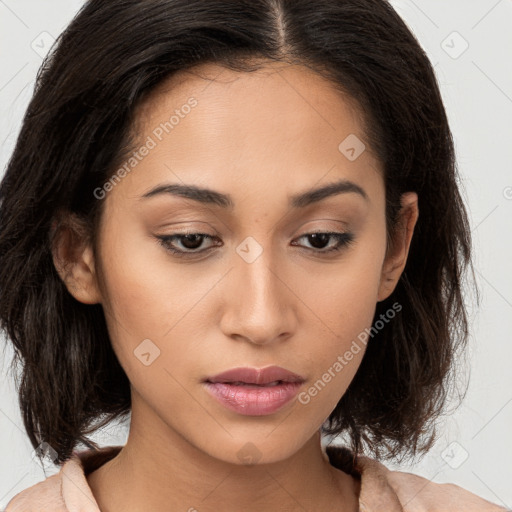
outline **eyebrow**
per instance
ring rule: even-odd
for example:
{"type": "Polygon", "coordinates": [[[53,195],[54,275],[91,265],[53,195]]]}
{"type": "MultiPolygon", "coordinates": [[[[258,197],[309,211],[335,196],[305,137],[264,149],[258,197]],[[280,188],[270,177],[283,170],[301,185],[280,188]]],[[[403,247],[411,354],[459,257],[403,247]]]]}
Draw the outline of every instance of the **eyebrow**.
{"type": "MultiPolygon", "coordinates": [[[[189,184],[161,184],[150,190],[141,197],[141,199],[150,198],[162,194],[169,194],[190,199],[206,204],[210,204],[225,208],[233,208],[235,204],[231,196],[208,188],[204,188],[189,184]]],[[[358,185],[348,180],[341,180],[317,188],[313,188],[292,196],[289,199],[289,205],[294,208],[303,208],[307,206],[333,196],[345,193],[356,193],[369,202],[368,194],[358,185]]]]}

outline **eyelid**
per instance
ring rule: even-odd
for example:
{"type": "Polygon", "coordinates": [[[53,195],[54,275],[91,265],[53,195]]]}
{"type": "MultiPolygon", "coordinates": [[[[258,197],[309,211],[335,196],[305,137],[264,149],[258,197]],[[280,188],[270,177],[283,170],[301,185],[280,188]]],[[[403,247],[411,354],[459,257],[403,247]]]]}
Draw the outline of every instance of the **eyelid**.
{"type": "MultiPolygon", "coordinates": [[[[306,251],[315,255],[326,257],[340,252],[349,246],[354,242],[355,238],[354,234],[347,231],[335,231],[317,228],[319,229],[307,231],[292,240],[292,245],[297,246],[306,251]],[[318,249],[306,247],[294,241],[317,234],[326,235],[329,239],[329,242],[336,239],[336,244],[328,249],[322,248],[318,249]]],[[[155,235],[161,246],[174,256],[180,258],[196,258],[201,255],[205,255],[220,244],[214,244],[204,249],[194,250],[184,250],[173,248],[169,243],[174,239],[179,239],[194,235],[203,239],[218,240],[218,236],[200,232],[189,230],[185,232],[177,232],[166,235],[155,235]]]]}

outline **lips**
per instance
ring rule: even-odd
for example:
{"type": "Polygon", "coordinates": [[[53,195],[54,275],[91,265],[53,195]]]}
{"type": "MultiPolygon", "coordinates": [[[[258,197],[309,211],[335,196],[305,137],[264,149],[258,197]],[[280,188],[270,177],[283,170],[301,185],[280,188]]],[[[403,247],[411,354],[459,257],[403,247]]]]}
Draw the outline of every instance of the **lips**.
{"type": "Polygon", "coordinates": [[[299,375],[278,366],[271,366],[261,369],[248,367],[234,368],[211,377],[206,378],[206,382],[215,383],[226,383],[234,385],[240,385],[249,384],[261,386],[274,386],[283,383],[300,383],[306,380],[299,375]]]}
{"type": "Polygon", "coordinates": [[[272,366],[263,369],[253,368],[235,368],[208,378],[204,380],[205,390],[218,402],[228,409],[242,415],[251,416],[260,416],[273,414],[292,401],[296,396],[305,379],[299,375],[277,366],[272,366]]]}

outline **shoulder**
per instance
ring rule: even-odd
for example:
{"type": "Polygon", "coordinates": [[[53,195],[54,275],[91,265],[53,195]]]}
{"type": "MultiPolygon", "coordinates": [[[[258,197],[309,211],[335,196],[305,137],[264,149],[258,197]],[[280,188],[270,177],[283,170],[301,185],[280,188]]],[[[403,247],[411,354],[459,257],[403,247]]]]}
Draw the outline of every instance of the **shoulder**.
{"type": "Polygon", "coordinates": [[[86,478],[86,472],[118,451],[118,447],[113,448],[109,447],[103,450],[75,452],[62,466],[58,473],[22,491],[12,498],[8,504],[5,512],[100,512],[86,478]]]}
{"type": "Polygon", "coordinates": [[[59,473],[47,478],[47,479],[36,484],[22,491],[12,498],[7,505],[5,512],[35,512],[35,510],[58,512],[68,512],[62,497],[61,490],[61,481],[59,473]]]}
{"type": "Polygon", "coordinates": [[[326,449],[326,455],[332,465],[360,480],[359,502],[361,512],[374,512],[378,511],[395,512],[506,512],[507,509],[490,502],[457,485],[436,483],[413,473],[391,470],[378,460],[365,456],[354,457],[353,453],[346,447],[342,446],[328,445],[326,449]]]}
{"type": "Polygon", "coordinates": [[[390,470],[380,462],[365,457],[363,463],[373,474],[381,478],[381,482],[392,489],[397,498],[403,512],[503,512],[507,509],[490,502],[457,485],[449,483],[436,483],[426,478],[407,472],[390,470]]]}

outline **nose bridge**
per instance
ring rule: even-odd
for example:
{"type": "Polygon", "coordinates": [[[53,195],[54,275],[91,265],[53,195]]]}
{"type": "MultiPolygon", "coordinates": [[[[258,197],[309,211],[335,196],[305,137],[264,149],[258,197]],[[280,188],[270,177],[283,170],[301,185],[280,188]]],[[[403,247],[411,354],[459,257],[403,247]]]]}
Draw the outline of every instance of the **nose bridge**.
{"type": "Polygon", "coordinates": [[[282,334],[290,332],[293,306],[290,301],[293,296],[287,288],[279,274],[279,266],[274,259],[271,248],[265,248],[253,237],[247,237],[236,247],[235,267],[232,274],[234,285],[229,302],[231,313],[229,317],[232,321],[229,326],[232,335],[237,334],[248,338],[254,342],[263,343],[271,341],[282,334]]]}

